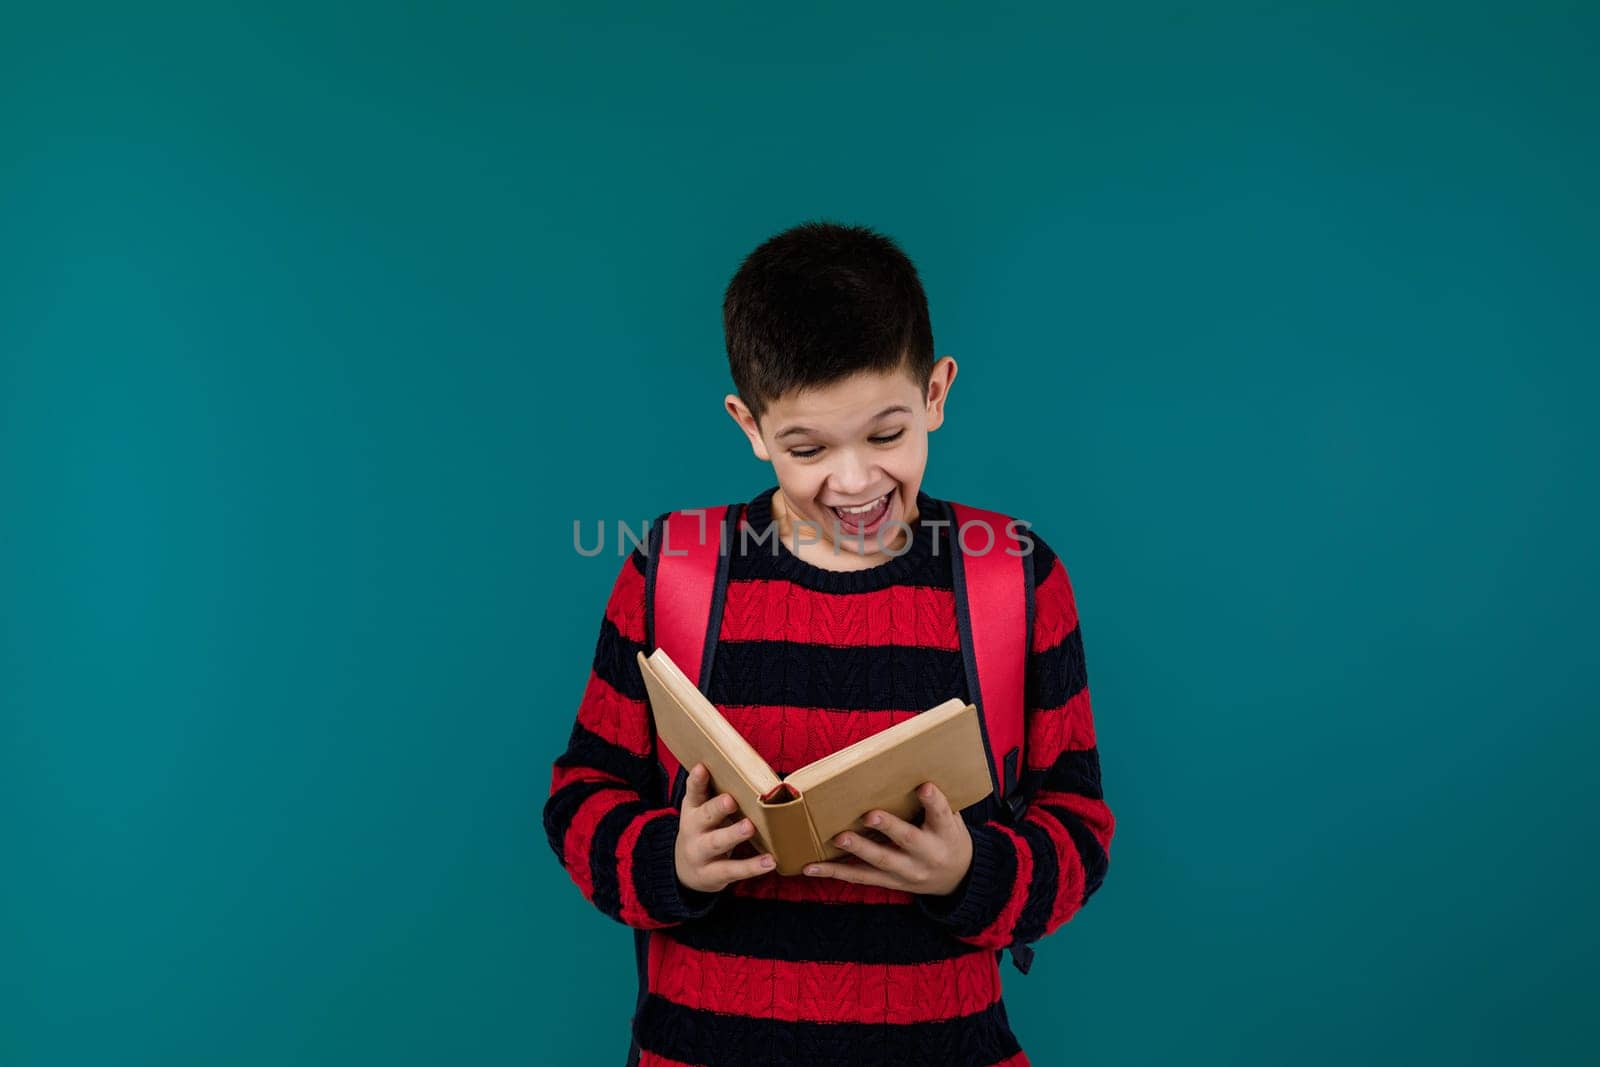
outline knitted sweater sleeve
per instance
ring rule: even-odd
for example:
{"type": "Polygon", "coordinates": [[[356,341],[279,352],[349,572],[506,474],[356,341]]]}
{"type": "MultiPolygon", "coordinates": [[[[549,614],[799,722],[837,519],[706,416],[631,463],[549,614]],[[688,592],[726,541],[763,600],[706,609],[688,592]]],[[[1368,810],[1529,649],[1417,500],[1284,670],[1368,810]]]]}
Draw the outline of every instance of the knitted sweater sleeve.
{"type": "Polygon", "coordinates": [[[554,761],[549,795],[542,812],[548,843],[583,896],[609,917],[635,929],[651,929],[677,925],[708,915],[721,895],[689,889],[676,878],[675,849],[679,823],[679,810],[660,804],[653,733],[647,694],[634,653],[645,650],[645,556],[637,546],[622,566],[606,604],[593,662],[565,752],[554,761]]]}
{"type": "Polygon", "coordinates": [[[1026,677],[1024,768],[1017,789],[1028,800],[1023,818],[1014,826],[992,819],[969,827],[973,845],[972,863],[962,883],[946,896],[917,896],[919,907],[959,939],[978,946],[996,948],[1039,940],[1067,922],[1100,887],[1108,867],[1115,819],[1104,799],[1081,634],[1072,588],[1063,564],[1042,539],[1029,531],[1034,542],[1035,620],[1026,677]]]}

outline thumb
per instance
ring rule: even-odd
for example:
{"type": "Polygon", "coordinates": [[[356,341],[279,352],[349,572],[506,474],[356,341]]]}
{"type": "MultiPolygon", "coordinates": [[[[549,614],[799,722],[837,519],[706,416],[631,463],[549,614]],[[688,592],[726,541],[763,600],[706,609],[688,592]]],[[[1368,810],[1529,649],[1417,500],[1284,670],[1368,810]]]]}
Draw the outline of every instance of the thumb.
{"type": "Polygon", "coordinates": [[[703,763],[696,763],[688,775],[683,804],[683,810],[690,810],[704,804],[708,799],[707,793],[709,776],[703,763]]]}
{"type": "Polygon", "coordinates": [[[926,813],[925,824],[936,832],[943,830],[955,817],[947,798],[934,782],[926,782],[919,788],[918,795],[922,802],[926,813]]]}

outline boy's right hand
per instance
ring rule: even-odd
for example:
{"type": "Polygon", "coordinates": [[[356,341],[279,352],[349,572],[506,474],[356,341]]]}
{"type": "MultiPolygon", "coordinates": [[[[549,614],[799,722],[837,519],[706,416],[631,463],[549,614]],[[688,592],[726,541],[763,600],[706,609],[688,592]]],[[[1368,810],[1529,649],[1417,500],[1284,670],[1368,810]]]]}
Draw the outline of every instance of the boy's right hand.
{"type": "Polygon", "coordinates": [[[697,763],[688,775],[675,850],[676,873],[679,881],[689,888],[710,893],[718,892],[732,882],[766,874],[774,868],[773,858],[768,853],[741,859],[724,858],[735,847],[752,838],[753,826],[747,817],[730,826],[722,826],[723,822],[738,809],[731,794],[722,793],[708,798],[709,773],[702,763],[697,763]]]}

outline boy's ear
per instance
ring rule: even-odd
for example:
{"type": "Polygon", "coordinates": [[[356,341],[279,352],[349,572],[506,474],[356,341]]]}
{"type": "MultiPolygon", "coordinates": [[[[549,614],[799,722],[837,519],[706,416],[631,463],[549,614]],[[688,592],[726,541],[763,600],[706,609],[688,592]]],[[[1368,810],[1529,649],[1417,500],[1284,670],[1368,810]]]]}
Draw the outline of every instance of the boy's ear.
{"type": "Polygon", "coordinates": [[[928,418],[927,429],[931,431],[936,430],[943,423],[944,404],[957,373],[957,364],[952,356],[944,356],[936,362],[931,372],[927,393],[927,412],[928,418]]]}
{"type": "Polygon", "coordinates": [[[755,456],[762,461],[771,462],[770,458],[757,421],[737,394],[729,394],[725,398],[725,409],[748,438],[755,456]]]}

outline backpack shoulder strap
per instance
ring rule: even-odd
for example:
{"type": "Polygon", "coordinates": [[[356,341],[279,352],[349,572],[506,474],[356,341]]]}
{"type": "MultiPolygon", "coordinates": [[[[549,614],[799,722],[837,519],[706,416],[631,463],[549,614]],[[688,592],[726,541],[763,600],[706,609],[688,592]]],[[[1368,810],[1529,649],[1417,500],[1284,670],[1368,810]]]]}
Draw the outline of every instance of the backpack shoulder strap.
{"type": "MultiPolygon", "coordinates": [[[[1034,619],[1032,541],[1024,542],[1016,522],[1002,513],[949,502],[956,613],[969,690],[979,713],[981,730],[1001,811],[1014,823],[1021,820],[1026,802],[1019,792],[1026,728],[1026,673],[1034,619]]],[[[1035,950],[1023,942],[1008,946],[1017,969],[1025,974],[1030,970],[1035,950]]]]}
{"type": "MultiPolygon", "coordinates": [[[[717,507],[682,509],[664,514],[651,527],[647,549],[646,580],[646,644],[649,649],[662,648],[702,692],[707,692],[725,597],[729,557],[743,505],[726,505],[717,507]]],[[[687,770],[659,738],[654,745],[667,803],[679,807],[686,788],[687,770]]]]}
{"type": "Polygon", "coordinates": [[[951,536],[957,619],[969,688],[977,707],[996,793],[1014,819],[1021,816],[1022,799],[1016,792],[1022,770],[1025,735],[1025,680],[1033,617],[1032,546],[1024,541],[1016,522],[1003,513],[950,502],[951,536]]]}

